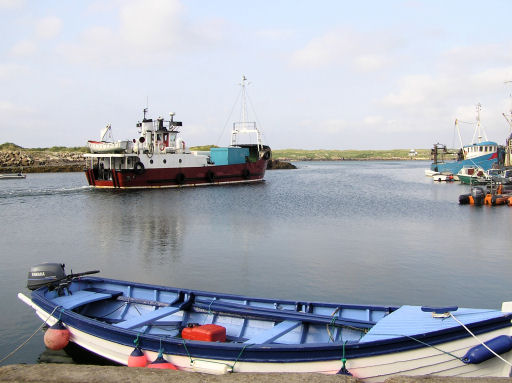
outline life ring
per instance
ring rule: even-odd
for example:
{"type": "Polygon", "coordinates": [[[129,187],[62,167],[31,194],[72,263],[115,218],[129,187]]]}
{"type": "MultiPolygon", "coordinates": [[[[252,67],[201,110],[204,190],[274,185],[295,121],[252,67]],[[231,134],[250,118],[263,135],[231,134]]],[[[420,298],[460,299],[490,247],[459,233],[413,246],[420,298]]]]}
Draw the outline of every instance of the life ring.
{"type": "Polygon", "coordinates": [[[165,149],[165,144],[164,143],[160,143],[159,147],[160,151],[164,151],[165,149]]]}
{"type": "Polygon", "coordinates": [[[143,163],[139,161],[140,162],[135,163],[134,167],[134,171],[137,175],[141,175],[143,174],[145,170],[144,165],[143,163]]]}
{"type": "Polygon", "coordinates": [[[207,180],[211,183],[215,180],[215,176],[214,172],[209,170],[206,174],[206,176],[207,180]]]}
{"type": "Polygon", "coordinates": [[[178,173],[176,177],[176,182],[178,185],[182,185],[184,183],[185,179],[185,175],[182,173],[178,173]]]}
{"type": "Polygon", "coordinates": [[[251,174],[250,173],[249,169],[245,168],[242,173],[243,178],[245,179],[249,179],[251,174]]]}

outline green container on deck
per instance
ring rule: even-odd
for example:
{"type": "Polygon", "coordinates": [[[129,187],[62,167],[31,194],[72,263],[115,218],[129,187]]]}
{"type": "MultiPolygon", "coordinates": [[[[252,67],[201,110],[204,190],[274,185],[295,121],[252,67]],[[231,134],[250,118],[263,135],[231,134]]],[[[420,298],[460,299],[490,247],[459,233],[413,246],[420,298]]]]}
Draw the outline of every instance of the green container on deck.
{"type": "Polygon", "coordinates": [[[225,148],[210,148],[210,158],[212,162],[216,165],[226,165],[241,164],[246,162],[249,155],[249,148],[227,147],[225,148]]]}

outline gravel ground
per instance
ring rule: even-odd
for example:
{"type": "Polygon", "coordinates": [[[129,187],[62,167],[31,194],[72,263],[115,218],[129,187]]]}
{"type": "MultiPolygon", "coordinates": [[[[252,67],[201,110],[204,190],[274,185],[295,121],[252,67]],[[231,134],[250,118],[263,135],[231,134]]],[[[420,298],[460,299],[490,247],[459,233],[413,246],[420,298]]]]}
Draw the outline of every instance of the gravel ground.
{"type": "MultiPolygon", "coordinates": [[[[54,383],[76,383],[80,382],[95,383],[144,383],[167,382],[194,383],[198,382],[205,383],[251,383],[255,382],[270,383],[292,383],[321,382],[351,383],[362,382],[357,378],[340,375],[300,374],[242,374],[210,375],[180,371],[158,370],[143,368],[136,368],[105,366],[77,365],[73,364],[36,364],[34,365],[11,365],[0,367],[0,383],[9,382],[54,383]]],[[[512,383],[512,378],[466,378],[436,377],[396,377],[385,380],[388,383],[512,383]]]]}

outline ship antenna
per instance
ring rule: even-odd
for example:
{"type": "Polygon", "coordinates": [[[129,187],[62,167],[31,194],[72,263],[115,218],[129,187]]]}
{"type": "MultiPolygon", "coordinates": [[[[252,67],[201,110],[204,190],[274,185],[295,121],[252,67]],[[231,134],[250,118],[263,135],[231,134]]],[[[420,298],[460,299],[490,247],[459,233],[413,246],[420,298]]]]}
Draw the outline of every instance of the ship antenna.
{"type": "Polygon", "coordinates": [[[242,78],[242,82],[240,83],[242,90],[242,94],[241,96],[242,100],[241,123],[245,125],[247,118],[247,109],[246,90],[246,86],[249,85],[249,84],[245,75],[243,75],[242,78]]]}

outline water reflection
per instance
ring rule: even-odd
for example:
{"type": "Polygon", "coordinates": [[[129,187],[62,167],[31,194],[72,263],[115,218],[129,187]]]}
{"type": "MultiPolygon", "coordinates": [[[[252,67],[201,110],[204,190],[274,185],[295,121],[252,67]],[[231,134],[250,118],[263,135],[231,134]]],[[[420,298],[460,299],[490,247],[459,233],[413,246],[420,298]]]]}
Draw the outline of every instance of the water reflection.
{"type": "Polygon", "coordinates": [[[89,195],[89,203],[95,206],[95,211],[88,213],[88,226],[94,229],[93,237],[102,253],[107,255],[122,251],[128,258],[137,257],[142,264],[158,266],[178,259],[181,255],[186,224],[187,216],[183,211],[183,205],[178,202],[179,196],[174,190],[164,191],[134,192],[120,193],[111,192],[103,193],[93,193],[89,195]]]}

